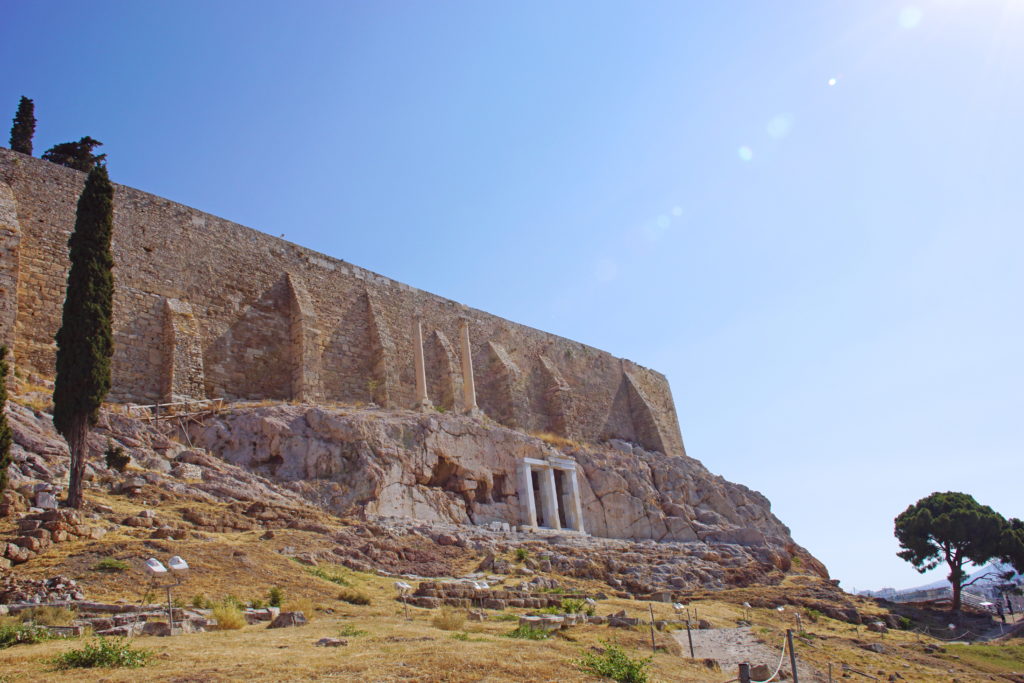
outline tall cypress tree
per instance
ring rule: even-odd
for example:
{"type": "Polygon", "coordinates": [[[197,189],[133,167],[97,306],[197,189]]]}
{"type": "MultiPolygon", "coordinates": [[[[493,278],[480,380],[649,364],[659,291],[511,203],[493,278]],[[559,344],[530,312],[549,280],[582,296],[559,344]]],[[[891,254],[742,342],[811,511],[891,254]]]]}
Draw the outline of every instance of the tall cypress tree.
{"type": "Polygon", "coordinates": [[[8,467],[11,461],[10,450],[12,443],[12,432],[7,420],[5,410],[8,396],[6,383],[9,371],[7,357],[9,348],[3,344],[0,348],[0,491],[6,490],[8,483],[8,467]]]}
{"type": "Polygon", "coordinates": [[[22,96],[14,119],[10,137],[10,148],[14,151],[32,156],[32,140],[35,132],[36,120],[34,116],[34,104],[32,99],[22,96]]]}
{"type": "Polygon", "coordinates": [[[78,203],[75,227],[68,243],[71,263],[61,325],[57,335],[56,379],[54,393],[54,425],[68,442],[71,458],[68,505],[79,509],[83,503],[82,486],[89,428],[96,424],[100,407],[111,385],[113,282],[111,244],[113,225],[113,189],[105,166],[97,165],[90,171],[78,203]]]}

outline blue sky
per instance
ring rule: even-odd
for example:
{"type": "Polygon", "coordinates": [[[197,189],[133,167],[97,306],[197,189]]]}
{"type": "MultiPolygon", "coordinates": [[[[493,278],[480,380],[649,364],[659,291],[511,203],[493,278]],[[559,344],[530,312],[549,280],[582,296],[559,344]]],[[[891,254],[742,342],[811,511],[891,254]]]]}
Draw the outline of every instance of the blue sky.
{"type": "Polygon", "coordinates": [[[37,102],[36,151],[88,134],[103,141],[113,179],[288,239],[504,317],[582,341],[663,371],[672,384],[687,450],[715,472],[764,492],[797,540],[822,559],[848,589],[926,582],[896,556],[891,520],[909,504],[935,490],[964,490],[1008,516],[1024,517],[1024,429],[1022,166],[1024,153],[1024,0],[923,0],[912,2],[399,2],[62,2],[2,0],[0,100],[12,115],[22,93],[37,102]]]}

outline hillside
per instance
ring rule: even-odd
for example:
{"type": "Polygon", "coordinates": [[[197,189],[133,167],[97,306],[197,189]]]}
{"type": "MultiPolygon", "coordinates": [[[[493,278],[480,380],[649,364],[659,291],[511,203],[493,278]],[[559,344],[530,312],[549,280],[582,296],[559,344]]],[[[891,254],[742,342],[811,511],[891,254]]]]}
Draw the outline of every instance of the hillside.
{"type": "MultiPolygon", "coordinates": [[[[650,627],[629,621],[654,616],[659,623],[651,672],[656,680],[723,681],[736,675],[718,639],[744,633],[751,658],[778,651],[784,629],[796,627],[802,680],[822,680],[829,663],[915,680],[1022,680],[1008,672],[1023,669],[1020,648],[998,648],[999,657],[970,658],[924,634],[892,630],[902,623],[870,600],[849,597],[829,581],[822,565],[796,544],[756,493],[711,476],[695,460],[676,458],[668,465],[654,454],[632,452],[633,472],[615,454],[625,447],[558,444],[580,462],[593,497],[585,504],[614,511],[607,498],[637,497],[652,511],[641,524],[605,511],[605,519],[644,530],[671,516],[669,504],[691,506],[698,537],[687,541],[625,540],[568,534],[516,533],[497,524],[466,524],[466,481],[476,481],[469,453],[488,444],[522,451],[556,448],[541,438],[456,416],[380,410],[365,406],[233,405],[199,420],[152,422],[128,416],[121,406],[106,410],[92,441],[87,507],[80,517],[56,510],[64,522],[35,522],[27,501],[48,484],[59,485],[66,470],[66,448],[48,420],[46,384],[22,382],[8,412],[15,434],[12,489],[4,495],[6,556],[17,555],[5,577],[5,602],[77,597],[80,617],[96,602],[132,613],[160,596],[142,572],[145,558],[181,555],[192,565],[187,581],[173,593],[180,606],[217,604],[230,596],[244,603],[265,603],[274,586],[283,591],[285,610],[301,610],[311,618],[307,627],[268,629],[263,621],[234,630],[191,633],[168,638],[137,636],[132,642],[157,653],[145,680],[317,680],[327,678],[374,681],[594,680],[571,662],[609,639],[637,658],[650,652],[650,627]],[[574,596],[595,598],[596,617],[540,641],[508,639],[518,616],[574,596]],[[127,472],[107,469],[101,454],[109,444],[121,444],[133,458],[127,472]],[[688,657],[688,641],[670,601],[684,602],[692,611],[696,659],[688,657]],[[473,593],[468,584],[437,584],[470,576],[490,582],[485,599],[449,597],[473,593]],[[395,575],[404,575],[416,592],[407,609],[396,600],[395,575]],[[426,521],[391,517],[409,500],[421,500],[426,521]],[[718,518],[702,511],[716,498],[745,502],[718,518]],[[318,638],[340,636],[348,642],[337,649],[315,647],[318,638]],[[42,580],[60,576],[69,589],[43,588],[42,580]],[[438,619],[443,602],[453,603],[451,624],[438,619]],[[438,463],[437,452],[447,452],[462,469],[438,463]],[[887,633],[868,632],[867,622],[888,624],[887,633]],[[621,479],[614,489],[601,488],[611,472],[621,479]],[[397,468],[410,474],[394,482],[387,476],[397,468]],[[686,481],[670,490],[665,481],[686,481]]],[[[0,674],[7,680],[138,680],[138,671],[57,672],[47,659],[78,644],[61,640],[0,650],[0,674]]],[[[917,615],[915,626],[928,624],[929,615],[917,615]]]]}

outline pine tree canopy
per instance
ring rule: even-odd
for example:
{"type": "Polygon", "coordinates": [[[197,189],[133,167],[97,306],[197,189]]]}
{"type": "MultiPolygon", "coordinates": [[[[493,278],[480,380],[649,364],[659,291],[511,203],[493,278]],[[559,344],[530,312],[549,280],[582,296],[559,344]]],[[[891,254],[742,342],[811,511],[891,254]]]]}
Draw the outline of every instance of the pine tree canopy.
{"type": "Polygon", "coordinates": [[[56,379],[54,393],[54,425],[66,437],[75,419],[87,418],[90,426],[95,424],[101,404],[109,390],[111,382],[110,363],[113,346],[111,326],[113,294],[113,260],[110,248],[113,226],[113,188],[104,165],[96,165],[90,172],[78,203],[76,222],[69,243],[71,265],[61,327],[57,334],[56,379]]]}
{"type": "Polygon", "coordinates": [[[1002,543],[1008,524],[1004,517],[987,506],[981,505],[971,496],[961,492],[932,493],[908,508],[895,519],[895,534],[903,550],[897,554],[922,572],[932,569],[941,562],[957,565],[957,570],[966,560],[979,566],[1002,554],[1002,543]]]}
{"type": "Polygon", "coordinates": [[[36,123],[33,100],[22,96],[12,126],[10,138],[10,148],[14,151],[29,155],[31,155],[33,149],[32,144],[36,123]]]}
{"type": "Polygon", "coordinates": [[[61,143],[53,146],[42,155],[42,159],[84,172],[90,172],[94,167],[103,163],[107,154],[93,155],[93,149],[104,144],[86,135],[77,142],[61,143]]]}

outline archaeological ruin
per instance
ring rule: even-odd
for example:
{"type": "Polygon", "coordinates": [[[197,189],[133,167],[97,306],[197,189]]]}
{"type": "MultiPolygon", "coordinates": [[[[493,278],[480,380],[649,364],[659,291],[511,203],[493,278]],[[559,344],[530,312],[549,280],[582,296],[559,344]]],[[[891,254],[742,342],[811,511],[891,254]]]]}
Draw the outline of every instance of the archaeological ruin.
{"type": "MultiPolygon", "coordinates": [[[[113,386],[109,401],[143,405],[193,399],[269,402],[272,406],[227,414],[187,434],[189,444],[264,476],[283,481],[333,514],[372,514],[460,524],[510,525],[519,529],[620,538],[782,545],[792,542],[762,495],[714,476],[686,455],[669,385],[662,374],[588,346],[496,317],[263,233],[120,184],[115,189],[115,274],[113,386]],[[572,447],[553,447],[557,438],[572,447]]],[[[19,372],[52,378],[68,266],[67,244],[85,174],[0,148],[0,338],[12,348],[19,372]]]]}

